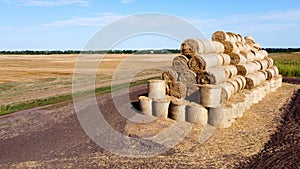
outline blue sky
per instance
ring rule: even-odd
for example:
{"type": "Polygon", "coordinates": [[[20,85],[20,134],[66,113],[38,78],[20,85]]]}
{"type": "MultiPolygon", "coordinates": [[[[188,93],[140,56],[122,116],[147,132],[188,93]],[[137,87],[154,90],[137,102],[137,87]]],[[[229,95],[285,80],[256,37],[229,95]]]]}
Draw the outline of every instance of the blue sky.
{"type": "MultiPolygon", "coordinates": [[[[189,22],[199,29],[208,39],[215,30],[231,31],[245,35],[251,35],[264,47],[300,47],[300,4],[299,0],[291,0],[287,1],[279,0],[255,0],[249,1],[243,0],[239,1],[229,0],[194,1],[148,0],[59,0],[0,0],[0,50],[59,50],[82,49],[89,39],[98,31],[105,26],[119,19],[129,15],[148,12],[152,12],[168,14],[179,17],[189,22]]],[[[122,49],[161,48],[179,48],[180,43],[173,40],[152,35],[148,35],[143,37],[136,37],[123,42],[115,47],[122,49]]]]}

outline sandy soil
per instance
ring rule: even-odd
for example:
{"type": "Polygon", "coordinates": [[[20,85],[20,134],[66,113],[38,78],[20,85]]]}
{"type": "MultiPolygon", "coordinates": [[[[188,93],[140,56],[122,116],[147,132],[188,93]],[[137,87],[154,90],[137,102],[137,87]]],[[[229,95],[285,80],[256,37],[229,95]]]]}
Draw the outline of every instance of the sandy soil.
{"type": "MultiPolygon", "coordinates": [[[[268,152],[270,145],[276,145],[271,140],[277,135],[281,138],[286,138],[281,142],[279,138],[279,145],[286,145],[292,143],[285,140],[299,140],[299,121],[291,122],[287,119],[293,119],[299,117],[299,113],[286,113],[289,112],[297,112],[299,108],[298,96],[291,100],[292,94],[299,90],[300,86],[296,84],[285,83],[276,92],[268,94],[263,101],[252,106],[251,109],[245,112],[244,116],[236,121],[233,126],[227,129],[217,129],[207,142],[200,144],[198,143],[199,133],[203,129],[199,126],[194,126],[193,130],[188,134],[182,142],[167,152],[150,158],[128,158],[118,156],[106,151],[99,147],[88,138],[82,129],[75,114],[72,101],[23,111],[10,115],[0,117],[0,168],[116,168],[197,168],[201,167],[206,168],[229,168],[241,166],[253,166],[252,161],[259,161],[262,159],[256,154],[265,154],[263,152],[268,152]],[[295,127],[294,133],[282,134],[275,134],[282,131],[285,132],[285,124],[290,128],[295,127]]],[[[108,94],[97,97],[99,107],[105,108],[103,114],[107,120],[115,129],[124,134],[128,135],[132,135],[132,123],[130,123],[118,113],[112,103],[111,96],[108,94]]],[[[146,85],[132,88],[130,94],[132,103],[136,102],[138,96],[147,93],[146,85]]],[[[154,124],[148,127],[167,128],[175,122],[169,120],[160,119],[154,124]]],[[[291,145],[299,152],[299,142],[295,141],[291,145]]],[[[285,160],[282,156],[278,156],[276,165],[285,160]]],[[[290,147],[285,147],[288,153],[290,147]]]]}

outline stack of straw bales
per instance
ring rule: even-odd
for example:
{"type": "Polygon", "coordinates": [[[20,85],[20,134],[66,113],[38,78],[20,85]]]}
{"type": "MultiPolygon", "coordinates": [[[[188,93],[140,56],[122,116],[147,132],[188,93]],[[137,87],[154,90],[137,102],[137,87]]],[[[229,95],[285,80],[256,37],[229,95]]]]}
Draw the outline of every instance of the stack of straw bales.
{"type": "Polygon", "coordinates": [[[265,50],[262,50],[260,44],[256,43],[252,36],[243,37],[242,35],[229,32],[217,31],[212,36],[212,40],[190,39],[185,40],[181,46],[181,54],[173,59],[172,68],[167,70],[162,73],[162,80],[152,80],[148,82],[149,92],[148,97],[140,97],[140,103],[142,112],[147,115],[162,116],[166,117],[179,121],[186,121],[203,125],[208,124],[222,128],[230,127],[236,118],[243,116],[244,111],[248,109],[253,103],[257,103],[269,92],[274,91],[281,86],[281,77],[278,70],[273,61],[265,50]]]}

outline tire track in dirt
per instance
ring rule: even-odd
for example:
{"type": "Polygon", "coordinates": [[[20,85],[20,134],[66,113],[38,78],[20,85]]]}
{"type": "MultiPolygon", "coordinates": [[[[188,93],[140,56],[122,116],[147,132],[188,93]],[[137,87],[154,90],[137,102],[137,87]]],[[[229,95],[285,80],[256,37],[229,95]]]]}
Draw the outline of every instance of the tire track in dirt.
{"type": "Polygon", "coordinates": [[[237,168],[241,169],[248,168],[260,168],[264,169],[275,168],[299,168],[300,164],[300,88],[293,96],[291,100],[284,108],[284,112],[282,116],[282,120],[281,124],[278,128],[278,131],[271,136],[271,138],[265,146],[263,150],[259,153],[248,159],[246,163],[242,163],[237,168]]]}

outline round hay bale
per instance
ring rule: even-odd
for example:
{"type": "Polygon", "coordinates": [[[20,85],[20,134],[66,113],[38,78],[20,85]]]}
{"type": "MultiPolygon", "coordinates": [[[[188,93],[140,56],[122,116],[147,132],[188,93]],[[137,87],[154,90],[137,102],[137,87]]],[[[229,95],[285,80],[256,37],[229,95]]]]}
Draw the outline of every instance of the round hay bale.
{"type": "Polygon", "coordinates": [[[255,43],[254,45],[253,43],[253,48],[255,48],[257,50],[261,50],[262,47],[261,46],[259,43],[255,43]]]}
{"type": "Polygon", "coordinates": [[[220,86],[216,85],[210,85],[206,84],[204,85],[199,85],[200,95],[200,104],[204,106],[205,107],[216,107],[220,105],[221,94],[221,90],[220,86]]]}
{"type": "Polygon", "coordinates": [[[263,50],[257,50],[259,51],[254,51],[255,56],[256,60],[262,60],[266,58],[267,56],[268,58],[268,54],[267,51],[263,50]]]}
{"type": "Polygon", "coordinates": [[[178,121],[180,121],[184,122],[185,120],[185,111],[187,103],[185,100],[181,99],[174,99],[171,101],[170,114],[171,119],[178,121]]]}
{"type": "Polygon", "coordinates": [[[247,61],[247,60],[244,56],[239,53],[229,53],[228,55],[230,56],[231,60],[231,64],[236,65],[237,64],[246,63],[247,61]]]}
{"type": "Polygon", "coordinates": [[[227,54],[223,54],[225,53],[221,54],[220,54],[223,60],[222,65],[229,65],[231,61],[230,56],[227,54]]]}
{"type": "Polygon", "coordinates": [[[209,53],[211,54],[206,54],[196,55],[195,57],[191,58],[189,62],[188,63],[189,68],[193,71],[197,73],[201,71],[212,67],[221,66],[223,62],[223,57],[219,54],[209,53]]]}
{"type": "Polygon", "coordinates": [[[190,70],[184,70],[184,71],[180,73],[178,80],[187,86],[189,86],[197,83],[196,78],[197,74],[190,70]]]}
{"type": "Polygon", "coordinates": [[[205,53],[218,53],[219,54],[224,53],[225,49],[223,44],[217,41],[212,41],[211,44],[212,42],[213,51],[210,51],[206,50],[205,53]]]}
{"type": "Polygon", "coordinates": [[[256,58],[254,53],[250,52],[241,52],[242,55],[246,58],[247,62],[251,62],[255,60],[256,58]]]}
{"type": "Polygon", "coordinates": [[[180,82],[174,82],[170,84],[170,90],[169,88],[170,93],[170,97],[171,96],[175,97],[179,99],[187,97],[186,96],[186,92],[187,88],[186,85],[180,82]]]}
{"type": "Polygon", "coordinates": [[[230,32],[226,32],[226,34],[228,34],[230,38],[230,41],[234,43],[237,42],[237,37],[234,33],[230,32]]]}
{"type": "MultiPolygon", "coordinates": [[[[223,44],[217,41],[211,41],[207,40],[197,39],[199,46],[201,52],[203,50],[203,54],[207,53],[222,53],[224,52],[224,48],[223,44]]],[[[202,54],[202,53],[195,53],[195,55],[198,54],[202,54]]]]}
{"type": "Polygon", "coordinates": [[[239,51],[245,51],[243,52],[247,51],[247,49],[245,45],[241,42],[237,41],[236,44],[237,48],[238,46],[239,51]]]}
{"type": "Polygon", "coordinates": [[[239,51],[239,49],[236,45],[236,44],[230,41],[226,41],[222,42],[222,43],[224,47],[224,52],[225,54],[234,53],[238,53],[239,51]]]}
{"type": "Polygon", "coordinates": [[[226,32],[222,31],[217,31],[213,33],[212,38],[213,41],[223,42],[225,41],[229,41],[232,39],[230,37],[226,32]]]}
{"type": "Polygon", "coordinates": [[[231,84],[234,88],[234,93],[238,93],[240,88],[239,85],[238,81],[235,80],[231,78],[226,81],[226,82],[231,84]]]}
{"type": "Polygon", "coordinates": [[[194,103],[189,103],[186,107],[186,121],[192,123],[202,125],[206,125],[208,122],[208,110],[204,107],[198,104],[194,103]]]}
{"type": "Polygon", "coordinates": [[[192,85],[188,87],[187,88],[186,100],[191,102],[200,103],[199,97],[200,98],[199,86],[196,84],[194,85],[192,85]]]}
{"type": "Polygon", "coordinates": [[[242,35],[241,34],[237,34],[238,38],[238,42],[240,42],[244,44],[245,42],[245,41],[242,35]]]}
{"type": "Polygon", "coordinates": [[[169,99],[154,99],[152,102],[152,108],[153,112],[152,115],[157,117],[161,117],[159,116],[166,118],[168,117],[168,113],[170,101],[169,99]]]}
{"type": "Polygon", "coordinates": [[[166,96],[166,85],[164,80],[149,80],[148,83],[148,88],[149,90],[148,97],[152,99],[164,99],[166,96]]]}
{"type": "Polygon", "coordinates": [[[261,68],[259,69],[264,70],[268,68],[269,68],[269,61],[265,59],[263,60],[259,60],[255,62],[258,62],[260,64],[261,68]]]}
{"type": "Polygon", "coordinates": [[[181,45],[181,53],[189,58],[191,58],[195,56],[196,55],[207,53],[223,53],[224,51],[224,47],[221,43],[216,41],[212,41],[201,39],[186,39],[181,45]]]}
{"type": "Polygon", "coordinates": [[[218,84],[226,81],[226,77],[225,73],[226,73],[222,67],[218,68],[212,68],[208,70],[204,71],[201,72],[197,74],[197,83],[200,84],[218,84]]]}
{"type": "Polygon", "coordinates": [[[227,79],[237,75],[238,74],[238,70],[236,66],[232,65],[227,65],[222,67],[224,68],[226,73],[226,77],[227,79]]]}
{"type": "Polygon", "coordinates": [[[220,101],[222,105],[223,104],[231,98],[231,96],[233,96],[235,92],[235,87],[231,84],[233,83],[226,82],[221,84],[220,83],[221,91],[221,97],[220,101]]]}
{"type": "Polygon", "coordinates": [[[189,59],[186,57],[187,56],[182,55],[175,57],[173,60],[172,65],[174,70],[178,72],[181,71],[186,70],[184,69],[188,69],[187,61],[188,63],[189,59]]]}
{"type": "Polygon", "coordinates": [[[264,72],[260,71],[257,72],[246,76],[245,75],[246,81],[246,87],[244,88],[248,89],[252,89],[257,86],[259,85],[266,80],[266,76],[264,72]]]}
{"type": "Polygon", "coordinates": [[[210,108],[208,114],[208,124],[209,124],[216,127],[221,128],[227,128],[231,126],[234,121],[234,119],[230,117],[232,113],[233,110],[231,106],[220,106],[218,107],[210,108]]]}
{"type": "Polygon", "coordinates": [[[278,68],[275,66],[273,66],[265,70],[267,74],[267,80],[270,80],[275,77],[279,74],[278,68]]]}
{"type": "Polygon", "coordinates": [[[264,58],[269,62],[269,67],[272,67],[274,64],[274,60],[272,58],[268,57],[264,58]]]}
{"type": "Polygon", "coordinates": [[[153,116],[152,115],[152,99],[149,98],[145,96],[140,96],[139,99],[140,109],[142,113],[142,114],[147,115],[153,116]]]}
{"type": "Polygon", "coordinates": [[[199,47],[198,43],[196,39],[186,39],[181,45],[181,54],[188,57],[189,58],[190,58],[194,57],[196,53],[202,53],[205,51],[199,51],[199,47]]]}
{"type": "Polygon", "coordinates": [[[261,69],[261,68],[260,64],[258,64],[254,62],[249,62],[247,63],[234,65],[236,66],[238,72],[236,73],[239,75],[245,76],[249,74],[251,74],[261,69]]]}
{"type": "Polygon", "coordinates": [[[238,91],[240,91],[244,89],[246,85],[246,80],[244,76],[238,75],[230,79],[237,81],[238,85],[238,91]]]}
{"type": "Polygon", "coordinates": [[[169,84],[173,82],[173,81],[177,81],[178,80],[178,76],[177,72],[172,69],[168,69],[162,73],[162,79],[165,80],[166,83],[169,84]]]}

